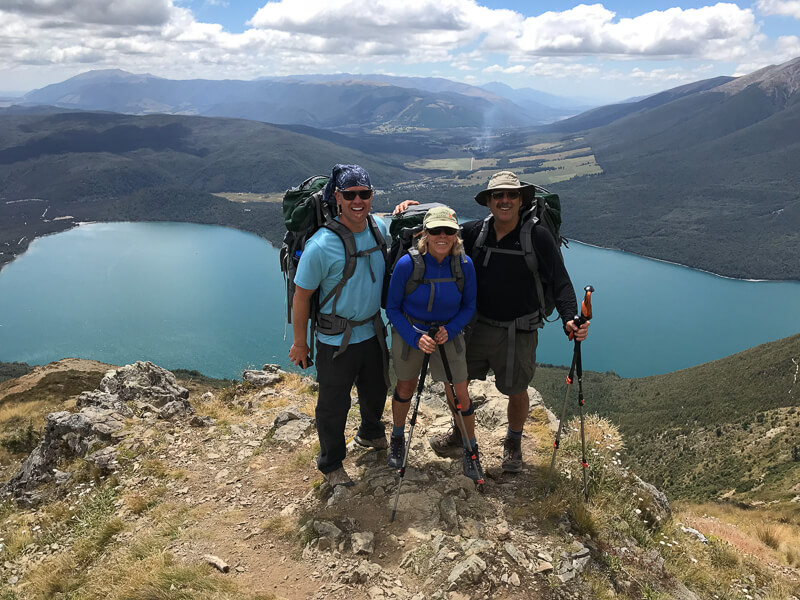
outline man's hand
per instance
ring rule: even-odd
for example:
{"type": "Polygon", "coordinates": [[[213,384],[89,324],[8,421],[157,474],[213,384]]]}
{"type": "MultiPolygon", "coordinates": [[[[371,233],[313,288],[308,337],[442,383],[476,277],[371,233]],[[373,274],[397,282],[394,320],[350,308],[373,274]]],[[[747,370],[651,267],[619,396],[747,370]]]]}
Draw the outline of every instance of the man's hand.
{"type": "Polygon", "coordinates": [[[445,344],[449,338],[446,328],[444,326],[440,326],[434,338],[435,344],[441,345],[445,344]]]}
{"type": "Polygon", "coordinates": [[[590,321],[585,321],[579,328],[574,321],[570,321],[566,323],[564,329],[568,336],[571,332],[573,335],[573,340],[580,342],[584,341],[588,335],[588,328],[590,324],[590,321]]]}
{"type": "Polygon", "coordinates": [[[310,348],[306,345],[302,345],[292,344],[288,355],[293,364],[304,369],[308,367],[310,348]]]}
{"type": "Polygon", "coordinates": [[[406,200],[397,205],[393,210],[392,215],[396,215],[408,209],[410,206],[419,204],[419,202],[414,200],[406,200]]]}

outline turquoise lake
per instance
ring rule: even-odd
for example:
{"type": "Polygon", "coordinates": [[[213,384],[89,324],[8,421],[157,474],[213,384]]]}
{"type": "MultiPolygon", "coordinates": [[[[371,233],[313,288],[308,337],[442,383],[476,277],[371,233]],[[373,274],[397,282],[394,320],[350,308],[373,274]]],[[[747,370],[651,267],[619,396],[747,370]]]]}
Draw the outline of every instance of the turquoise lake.
{"type": "MultiPolygon", "coordinates": [[[[63,233],[35,240],[26,253],[0,271],[0,360],[43,364],[73,355],[118,365],[146,359],[166,368],[191,368],[213,377],[240,378],[244,368],[260,368],[264,362],[290,366],[286,357],[291,339],[284,341],[285,312],[284,285],[278,266],[278,251],[257,236],[221,227],[174,223],[118,223],[85,225],[63,233]]],[[[584,369],[637,377],[669,372],[727,356],[756,345],[800,332],[800,282],[758,282],[727,279],[695,270],[614,251],[573,243],[563,253],[579,298],[585,285],[594,285],[594,318],[582,349],[584,369]]],[[[537,359],[542,363],[570,364],[572,348],[556,323],[543,330],[537,359]]]]}

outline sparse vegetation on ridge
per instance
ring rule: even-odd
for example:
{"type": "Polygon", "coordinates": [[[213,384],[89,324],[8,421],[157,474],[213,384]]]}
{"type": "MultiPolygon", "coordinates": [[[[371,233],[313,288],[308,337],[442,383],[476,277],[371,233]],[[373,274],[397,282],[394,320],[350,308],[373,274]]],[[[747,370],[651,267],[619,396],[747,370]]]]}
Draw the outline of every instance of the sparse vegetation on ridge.
{"type": "MultiPolygon", "coordinates": [[[[192,380],[190,398],[200,417],[215,415],[212,427],[192,428],[181,422],[134,420],[119,447],[120,471],[109,478],[99,478],[79,462],[64,466],[75,478],[62,489],[68,494],[34,510],[0,504],[0,564],[14,565],[3,572],[0,597],[17,599],[172,598],[229,599],[368,598],[370,588],[393,589],[399,598],[442,598],[448,572],[470,554],[452,541],[459,539],[487,564],[476,583],[459,582],[458,593],[497,598],[692,598],[745,598],[748,594],[776,600],[789,600],[800,591],[789,575],[796,573],[800,519],[795,505],[784,503],[746,509],[712,503],[696,506],[685,503],[673,507],[674,519],[664,518],[654,493],[639,485],[622,460],[628,445],[612,422],[592,415],[585,422],[590,468],[590,502],[582,502],[579,420],[570,420],[559,451],[554,489],[548,497],[543,493],[554,438],[543,406],[535,404],[524,441],[527,470],[517,477],[503,478],[493,451],[505,428],[479,417],[480,434],[490,482],[485,497],[461,486],[458,464],[434,457],[426,447],[426,429],[446,426],[449,417],[433,406],[436,391],[423,404],[412,453],[415,472],[404,494],[440,493],[453,485],[461,532],[430,535],[414,523],[425,502],[401,507],[399,522],[388,525],[388,504],[396,480],[382,464],[385,455],[353,449],[346,464],[363,475],[355,488],[338,501],[329,495],[314,464],[315,438],[313,431],[293,447],[266,437],[275,414],[292,404],[313,415],[313,395],[306,379],[288,374],[279,386],[262,388],[239,384],[221,390],[192,380]],[[349,531],[375,531],[375,553],[355,556],[349,542],[327,549],[321,522],[335,523],[349,531]],[[564,584],[557,572],[534,574],[549,559],[557,570],[567,554],[574,565],[588,557],[581,571],[564,584]],[[203,558],[212,553],[230,564],[229,574],[217,573],[203,558]],[[701,531],[711,543],[703,543],[681,527],[701,531]],[[381,570],[362,580],[370,565],[380,565],[381,570]],[[326,564],[349,565],[339,575],[326,564]],[[442,552],[454,552],[453,559],[442,559],[442,552]],[[415,485],[414,478],[434,475],[415,485]],[[526,543],[540,549],[532,554],[526,543]],[[517,561],[530,561],[525,569],[517,561]]],[[[491,403],[477,409],[490,415],[491,403]]],[[[348,429],[358,422],[355,410],[348,429]]]]}

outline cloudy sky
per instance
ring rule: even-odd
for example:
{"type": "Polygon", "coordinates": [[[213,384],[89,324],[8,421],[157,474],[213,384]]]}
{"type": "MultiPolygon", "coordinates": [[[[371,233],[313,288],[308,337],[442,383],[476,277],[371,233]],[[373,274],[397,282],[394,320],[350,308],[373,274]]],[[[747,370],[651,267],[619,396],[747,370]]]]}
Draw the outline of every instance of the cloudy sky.
{"type": "Polygon", "coordinates": [[[530,87],[561,95],[599,100],[613,100],[642,95],[718,75],[737,75],[800,56],[800,0],[760,0],[711,4],[689,0],[625,2],[610,0],[595,4],[501,0],[221,0],[0,0],[0,91],[28,91],[90,70],[116,68],[170,78],[249,79],[263,76],[338,72],[438,76],[475,84],[499,80],[515,88],[530,87]]]}

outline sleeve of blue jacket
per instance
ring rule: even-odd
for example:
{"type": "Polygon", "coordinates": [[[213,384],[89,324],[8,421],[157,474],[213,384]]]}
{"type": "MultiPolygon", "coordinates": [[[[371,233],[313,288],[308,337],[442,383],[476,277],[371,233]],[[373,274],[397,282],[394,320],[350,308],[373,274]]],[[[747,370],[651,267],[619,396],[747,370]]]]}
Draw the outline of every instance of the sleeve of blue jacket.
{"type": "Polygon", "coordinates": [[[417,333],[404,315],[402,309],[406,284],[413,271],[413,264],[410,256],[406,253],[395,266],[391,276],[387,295],[386,310],[387,317],[406,343],[413,348],[417,348],[421,334],[417,333]]]}
{"type": "Polygon", "coordinates": [[[477,290],[476,275],[473,263],[470,258],[465,256],[462,265],[465,280],[462,294],[460,311],[444,326],[448,334],[448,339],[454,339],[464,328],[474,316],[476,309],[476,300],[477,290]]]}

